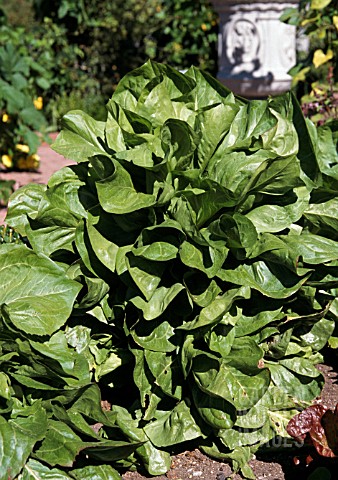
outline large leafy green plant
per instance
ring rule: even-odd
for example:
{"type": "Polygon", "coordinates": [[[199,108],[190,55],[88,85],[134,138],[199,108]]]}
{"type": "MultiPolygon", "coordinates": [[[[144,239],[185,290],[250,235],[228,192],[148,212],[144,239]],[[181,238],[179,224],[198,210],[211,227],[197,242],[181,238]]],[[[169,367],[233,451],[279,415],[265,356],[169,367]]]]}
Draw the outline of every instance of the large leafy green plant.
{"type": "Polygon", "coordinates": [[[3,244],[0,248],[1,304],[0,353],[0,434],[12,448],[0,451],[0,478],[37,478],[120,478],[116,469],[142,463],[151,475],[163,474],[170,468],[170,452],[194,444],[213,457],[228,460],[248,478],[254,478],[247,462],[254,452],[278,436],[289,438],[285,428],[298,409],[309,405],[320,393],[324,378],[314,365],[322,359],[320,351],[332,333],[337,315],[338,246],[337,239],[337,123],[317,130],[305,121],[292,95],[250,102],[237,97],[208,75],[192,67],[184,75],[167,66],[149,62],[123,78],[108,105],[107,122],[99,122],[80,111],[72,111],[63,118],[63,128],[54,145],[54,150],[79,163],[56,172],[46,185],[27,185],[12,195],[7,220],[27,244],[3,244]]]}

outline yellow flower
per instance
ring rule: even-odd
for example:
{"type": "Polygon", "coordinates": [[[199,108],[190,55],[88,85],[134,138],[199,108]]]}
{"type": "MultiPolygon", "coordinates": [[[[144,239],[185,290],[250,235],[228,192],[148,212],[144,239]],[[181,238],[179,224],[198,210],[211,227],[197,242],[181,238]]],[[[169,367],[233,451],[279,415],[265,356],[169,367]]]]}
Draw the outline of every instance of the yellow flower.
{"type": "Polygon", "coordinates": [[[204,23],[202,25],[201,23],[201,28],[203,31],[207,31],[208,30],[208,26],[204,23]]]}
{"type": "Polygon", "coordinates": [[[39,167],[40,159],[39,155],[35,154],[31,154],[33,155],[29,155],[26,160],[26,164],[28,169],[36,169],[39,167]]]}
{"type": "Polygon", "coordinates": [[[3,113],[2,118],[2,122],[6,123],[10,121],[10,118],[8,114],[7,113],[3,113]]]}
{"type": "Polygon", "coordinates": [[[43,98],[41,96],[37,97],[37,98],[33,100],[34,105],[37,110],[41,110],[43,107],[43,98]]]}
{"type": "Polygon", "coordinates": [[[3,165],[7,168],[11,168],[13,165],[13,161],[11,156],[9,155],[2,155],[1,157],[1,161],[3,165]]]}
{"type": "Polygon", "coordinates": [[[39,164],[40,157],[36,154],[31,154],[33,155],[26,156],[22,156],[17,159],[16,166],[19,170],[34,170],[38,168],[39,164]]]}
{"type": "Polygon", "coordinates": [[[16,167],[20,170],[25,170],[27,169],[27,165],[26,158],[28,157],[21,156],[23,157],[19,157],[16,162],[16,167]]]}
{"type": "Polygon", "coordinates": [[[15,148],[16,148],[17,151],[24,153],[29,153],[29,146],[24,144],[17,144],[15,148]]]}

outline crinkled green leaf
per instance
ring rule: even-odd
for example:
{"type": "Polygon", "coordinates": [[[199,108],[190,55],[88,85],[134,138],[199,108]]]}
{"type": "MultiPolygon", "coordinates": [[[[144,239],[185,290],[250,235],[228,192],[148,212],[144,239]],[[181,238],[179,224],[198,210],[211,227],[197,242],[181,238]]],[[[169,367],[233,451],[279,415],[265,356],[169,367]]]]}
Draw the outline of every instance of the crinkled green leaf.
{"type": "Polygon", "coordinates": [[[6,222],[14,228],[15,228],[17,232],[24,236],[26,235],[25,228],[28,224],[28,218],[35,218],[37,213],[46,188],[44,185],[36,184],[32,183],[24,186],[13,193],[10,199],[6,218],[6,222]]]}
{"type": "Polygon", "coordinates": [[[189,408],[184,401],[180,401],[171,412],[162,413],[159,419],[149,423],[144,428],[145,433],[155,446],[160,447],[164,447],[174,445],[200,437],[202,433],[191,414],[189,408]]]}
{"type": "Polygon", "coordinates": [[[302,215],[308,207],[309,201],[309,195],[307,190],[305,187],[301,187],[296,191],[297,197],[295,196],[290,198],[291,202],[285,206],[281,205],[266,204],[258,207],[245,214],[249,218],[256,228],[258,232],[279,232],[287,228],[300,219],[302,215]]]}
{"type": "Polygon", "coordinates": [[[318,235],[310,234],[305,234],[301,235],[293,235],[283,236],[283,240],[288,246],[297,256],[301,257],[304,262],[311,264],[320,264],[329,262],[338,259],[338,243],[332,240],[318,235]]]}
{"type": "Polygon", "coordinates": [[[5,305],[12,322],[18,329],[37,335],[50,335],[62,326],[67,320],[71,313],[73,304],[81,286],[78,283],[68,279],[62,269],[46,257],[42,255],[38,255],[24,246],[10,245],[2,245],[0,252],[0,272],[3,280],[0,289],[0,305],[5,305]],[[21,275],[16,274],[18,268],[21,275]]]}
{"type": "Polygon", "coordinates": [[[123,408],[118,406],[114,406],[114,412],[117,413],[117,423],[125,435],[131,440],[143,441],[145,443],[136,450],[136,454],[142,459],[147,470],[152,475],[158,475],[165,474],[170,469],[171,461],[169,453],[157,449],[148,439],[142,428],[139,427],[137,420],[133,420],[132,416],[123,408]]]}
{"type": "Polygon", "coordinates": [[[179,253],[182,262],[186,265],[190,267],[195,268],[207,274],[209,278],[213,278],[217,274],[224,262],[226,258],[229,250],[225,247],[222,249],[217,249],[210,247],[205,247],[197,246],[192,243],[186,240],[181,246],[179,253]]]}
{"type": "Polygon", "coordinates": [[[153,320],[158,317],[163,313],[178,294],[184,289],[183,285],[177,283],[168,288],[164,287],[157,288],[153,294],[148,302],[144,301],[141,297],[136,297],[131,300],[132,303],[143,312],[143,317],[147,320],[153,320]]]}
{"type": "Polygon", "coordinates": [[[149,369],[154,377],[156,383],[164,393],[179,400],[182,398],[182,376],[179,367],[179,363],[177,359],[173,361],[172,357],[166,355],[162,352],[154,352],[149,350],[145,350],[145,356],[149,369]]]}
{"type": "Polygon", "coordinates": [[[51,469],[47,466],[31,458],[24,466],[20,476],[19,475],[19,480],[71,480],[72,477],[69,476],[64,472],[58,469],[51,469]]]}
{"type": "Polygon", "coordinates": [[[41,407],[41,402],[37,402],[36,404],[18,413],[17,417],[7,421],[4,417],[0,416],[0,431],[1,439],[0,460],[0,478],[13,478],[18,475],[32,452],[36,442],[42,440],[46,431],[47,423],[47,418],[45,410],[41,407]],[[19,415],[23,412],[23,416],[19,415]]]}
{"type": "Polygon", "coordinates": [[[165,242],[155,242],[150,245],[146,245],[142,247],[135,248],[131,251],[134,255],[142,257],[148,260],[158,261],[162,261],[164,262],[176,258],[177,253],[179,248],[169,243],[165,242]]]}
{"type": "Polygon", "coordinates": [[[156,201],[155,197],[152,195],[136,191],[129,173],[116,161],[114,161],[115,170],[112,175],[96,183],[99,200],[103,209],[108,212],[118,214],[124,214],[136,211],[145,208],[153,206],[156,201]]]}
{"type": "Polygon", "coordinates": [[[315,323],[309,332],[304,334],[300,337],[304,345],[310,345],[313,350],[317,351],[321,350],[325,346],[333,332],[335,327],[335,321],[324,318],[315,323]]]}
{"type": "Polygon", "coordinates": [[[150,301],[161,281],[162,276],[166,266],[163,262],[157,261],[148,261],[141,256],[134,255],[132,249],[130,254],[128,251],[126,264],[131,277],[146,299],[148,301],[150,301]]]}
{"type": "Polygon", "coordinates": [[[268,367],[271,373],[272,380],[275,385],[292,397],[298,398],[300,401],[310,402],[319,395],[323,384],[323,379],[321,375],[315,378],[299,375],[293,372],[289,369],[280,364],[273,364],[269,362],[268,367]]]}
{"type": "Polygon", "coordinates": [[[178,339],[173,325],[169,322],[161,317],[158,317],[157,319],[140,324],[136,325],[131,334],[136,344],[146,349],[152,350],[156,352],[173,352],[176,348],[178,339]]]}
{"type": "Polygon", "coordinates": [[[231,429],[235,423],[236,411],[232,404],[221,398],[209,395],[203,392],[199,389],[193,387],[192,391],[192,395],[194,402],[199,414],[203,420],[215,429],[231,429]]]}
{"type": "Polygon", "coordinates": [[[221,289],[214,280],[210,280],[206,279],[203,275],[196,272],[190,272],[184,277],[184,282],[189,295],[192,300],[196,304],[201,307],[206,307],[221,293],[221,289]]]}
{"type": "Polygon", "coordinates": [[[51,466],[57,465],[71,467],[78,453],[85,448],[86,444],[82,441],[80,437],[73,432],[66,424],[53,420],[48,420],[48,429],[45,437],[40,447],[36,452],[36,457],[51,466]]]}
{"type": "Polygon", "coordinates": [[[62,130],[53,144],[52,147],[56,152],[66,157],[79,162],[87,161],[92,156],[105,153],[104,140],[104,122],[100,122],[95,120],[86,113],[79,110],[74,110],[66,114],[62,120],[62,130]]]}
{"type": "Polygon", "coordinates": [[[246,298],[246,299],[250,298],[250,289],[247,287],[242,287],[238,289],[231,289],[222,295],[215,298],[213,302],[212,302],[201,310],[199,316],[190,322],[188,322],[181,327],[179,327],[185,330],[189,330],[209,325],[209,326],[213,325],[221,320],[225,314],[229,311],[233,304],[237,299],[246,298]]]}
{"type": "Polygon", "coordinates": [[[311,230],[315,233],[321,234],[326,233],[330,234],[330,237],[337,239],[338,221],[338,200],[336,196],[326,202],[310,204],[308,208],[304,211],[304,216],[308,221],[311,225],[311,230]]]}
{"type": "Polygon", "coordinates": [[[270,375],[266,368],[260,371],[257,366],[257,373],[248,375],[230,365],[224,360],[220,362],[209,358],[205,355],[200,355],[193,361],[193,369],[194,377],[202,391],[210,395],[221,397],[234,405],[237,409],[241,410],[249,408],[254,405],[269,387],[270,379],[270,375]]]}
{"type": "Polygon", "coordinates": [[[77,480],[121,480],[121,476],[112,466],[106,465],[96,465],[94,466],[89,466],[78,469],[74,469],[71,473],[73,478],[77,480]]]}
{"type": "Polygon", "coordinates": [[[290,296],[300,289],[300,287],[307,281],[307,276],[300,278],[281,266],[275,266],[262,261],[258,261],[251,264],[241,264],[233,270],[223,270],[219,272],[219,275],[222,280],[230,282],[234,284],[250,287],[257,290],[267,296],[278,299],[279,298],[286,298],[290,296]]]}

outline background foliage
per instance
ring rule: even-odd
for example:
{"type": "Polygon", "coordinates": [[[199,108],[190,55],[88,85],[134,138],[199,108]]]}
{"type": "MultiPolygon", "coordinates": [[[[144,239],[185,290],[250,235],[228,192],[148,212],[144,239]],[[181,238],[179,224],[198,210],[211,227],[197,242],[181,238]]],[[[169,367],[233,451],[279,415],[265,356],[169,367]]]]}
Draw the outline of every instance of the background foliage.
{"type": "Polygon", "coordinates": [[[21,0],[21,7],[26,14],[17,18],[17,2],[10,0],[4,6],[17,47],[27,52],[46,69],[45,79],[50,85],[43,93],[46,107],[45,112],[50,122],[55,125],[65,112],[73,108],[81,108],[97,118],[104,119],[105,113],[104,104],[111,96],[120,78],[129,71],[142,64],[149,58],[171,65],[179,69],[189,68],[192,64],[216,74],[217,42],[217,25],[216,16],[207,0],[118,0],[110,1],[104,0],[84,1],[66,0],[21,0]]]}
{"type": "Polygon", "coordinates": [[[8,168],[18,168],[22,169],[37,167],[36,151],[39,144],[39,138],[36,132],[42,131],[46,124],[43,114],[39,111],[42,107],[42,97],[37,97],[39,91],[47,87],[44,78],[45,68],[34,60],[28,53],[16,48],[15,35],[5,26],[1,26],[0,31],[1,42],[0,47],[0,156],[2,164],[8,168]]]}
{"type": "Polygon", "coordinates": [[[297,26],[299,33],[308,37],[310,42],[308,52],[300,52],[297,64],[290,72],[293,77],[293,85],[302,104],[304,113],[317,123],[323,123],[329,119],[338,117],[338,4],[336,0],[318,0],[306,1],[302,0],[298,8],[287,9],[281,19],[289,24],[297,26]]]}

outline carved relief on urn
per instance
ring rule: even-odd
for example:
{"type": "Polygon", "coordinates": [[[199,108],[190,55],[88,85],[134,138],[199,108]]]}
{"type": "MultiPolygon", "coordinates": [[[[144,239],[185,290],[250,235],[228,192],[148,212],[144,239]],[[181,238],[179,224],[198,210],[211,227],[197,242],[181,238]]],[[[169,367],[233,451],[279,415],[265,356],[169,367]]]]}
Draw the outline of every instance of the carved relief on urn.
{"type": "Polygon", "coordinates": [[[213,0],[213,4],[220,17],[219,49],[219,69],[218,78],[226,85],[237,93],[250,97],[260,97],[272,94],[277,94],[290,89],[291,78],[286,72],[295,64],[296,56],[295,30],[292,26],[283,24],[279,19],[284,10],[288,7],[294,6],[299,2],[271,1],[263,0],[259,1],[213,0]]]}
{"type": "Polygon", "coordinates": [[[258,30],[254,23],[249,17],[244,18],[238,17],[239,18],[234,17],[230,23],[226,26],[226,36],[227,40],[226,45],[226,56],[229,62],[230,72],[233,76],[245,74],[244,73],[252,74],[259,69],[260,65],[259,57],[261,48],[261,42],[258,30]]]}

